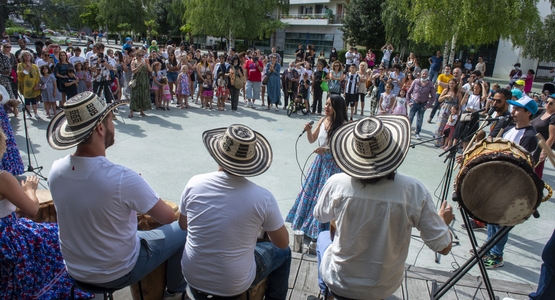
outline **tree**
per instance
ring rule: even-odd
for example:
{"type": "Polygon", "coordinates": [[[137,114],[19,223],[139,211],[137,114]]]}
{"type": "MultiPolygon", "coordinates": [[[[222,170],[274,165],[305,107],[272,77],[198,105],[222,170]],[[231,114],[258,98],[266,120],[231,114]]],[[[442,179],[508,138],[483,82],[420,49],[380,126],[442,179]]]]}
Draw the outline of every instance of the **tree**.
{"type": "Polygon", "coordinates": [[[257,38],[261,35],[263,28],[267,28],[267,23],[274,21],[268,16],[272,15],[274,8],[279,5],[282,1],[276,0],[260,0],[256,1],[246,0],[237,0],[233,1],[223,0],[190,0],[186,2],[185,17],[188,25],[192,28],[193,34],[204,34],[219,37],[227,37],[228,47],[233,47],[235,42],[235,37],[252,39],[257,38]]]}
{"type": "Polygon", "coordinates": [[[4,32],[6,28],[6,22],[10,16],[22,15],[26,9],[32,9],[36,8],[38,3],[32,0],[0,0],[0,33],[4,32]]]}
{"type": "Polygon", "coordinates": [[[553,50],[555,46],[555,14],[552,13],[546,16],[542,22],[538,22],[526,35],[526,41],[522,47],[524,56],[542,61],[555,61],[555,53],[553,50]]]}
{"type": "MultiPolygon", "coordinates": [[[[526,38],[526,33],[539,18],[536,4],[539,0],[516,0],[494,1],[472,0],[458,1],[426,0],[388,0],[385,4],[399,10],[401,16],[409,22],[409,38],[417,42],[425,42],[434,45],[450,45],[452,50],[458,45],[482,45],[492,43],[502,39],[511,40],[514,45],[524,45],[526,38]]],[[[454,56],[454,50],[448,62],[452,63],[454,56]]]]}
{"type": "Polygon", "coordinates": [[[100,16],[100,11],[99,4],[97,3],[91,3],[85,7],[85,11],[84,12],[80,14],[80,17],[84,25],[85,25],[91,28],[95,29],[99,28],[102,24],[103,22],[101,17],[100,16]]]}
{"type": "Polygon", "coordinates": [[[104,22],[100,23],[101,26],[106,25],[108,30],[117,30],[119,24],[129,23],[134,30],[140,32],[146,29],[143,20],[147,19],[148,15],[147,8],[142,1],[128,0],[108,1],[110,0],[101,0],[99,3],[99,14],[102,18],[104,22]]]}
{"type": "Polygon", "coordinates": [[[381,18],[382,10],[382,4],[385,0],[352,0],[345,8],[345,15],[342,21],[343,25],[340,29],[344,34],[344,38],[348,44],[355,45],[361,45],[367,48],[381,48],[385,43],[385,28],[381,18]]]}

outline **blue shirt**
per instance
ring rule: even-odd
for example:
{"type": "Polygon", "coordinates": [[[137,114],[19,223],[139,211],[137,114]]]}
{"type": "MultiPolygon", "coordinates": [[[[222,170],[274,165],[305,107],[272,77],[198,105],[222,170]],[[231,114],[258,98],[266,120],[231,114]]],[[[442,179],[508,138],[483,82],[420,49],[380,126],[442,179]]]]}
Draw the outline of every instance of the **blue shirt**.
{"type": "Polygon", "coordinates": [[[434,56],[430,58],[432,62],[432,63],[430,66],[430,70],[439,71],[442,63],[443,61],[443,56],[437,57],[438,56],[434,56]]]}

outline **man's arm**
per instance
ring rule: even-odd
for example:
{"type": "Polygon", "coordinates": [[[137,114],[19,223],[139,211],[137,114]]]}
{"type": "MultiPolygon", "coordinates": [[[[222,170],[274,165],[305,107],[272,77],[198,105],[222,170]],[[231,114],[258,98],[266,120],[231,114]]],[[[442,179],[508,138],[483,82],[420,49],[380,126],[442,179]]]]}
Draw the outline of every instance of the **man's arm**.
{"type": "Polygon", "coordinates": [[[187,230],[188,228],[187,221],[187,217],[182,213],[186,213],[185,212],[181,212],[179,216],[178,223],[181,229],[183,230],[187,230]]]}
{"type": "Polygon", "coordinates": [[[158,222],[162,224],[169,224],[173,222],[174,222],[174,212],[172,208],[161,199],[159,199],[157,203],[148,211],[148,214],[152,217],[158,222]]]}
{"type": "MultiPolygon", "coordinates": [[[[440,215],[440,216],[447,226],[452,222],[454,218],[454,214],[452,213],[452,209],[451,205],[448,204],[447,201],[443,201],[438,214],[440,215]]],[[[452,247],[452,242],[451,242],[445,248],[437,252],[443,255],[447,255],[450,251],[452,247]]],[[[451,241],[453,237],[452,236],[451,232],[449,232],[451,241]]]]}
{"type": "MultiPolygon", "coordinates": [[[[267,231],[267,233],[269,237],[273,244],[279,248],[284,249],[288,247],[289,245],[289,234],[284,224],[282,227],[277,230],[273,231],[267,231]]],[[[180,223],[181,221],[181,216],[180,218],[180,223]]],[[[181,227],[181,222],[180,225],[181,227]]]]}

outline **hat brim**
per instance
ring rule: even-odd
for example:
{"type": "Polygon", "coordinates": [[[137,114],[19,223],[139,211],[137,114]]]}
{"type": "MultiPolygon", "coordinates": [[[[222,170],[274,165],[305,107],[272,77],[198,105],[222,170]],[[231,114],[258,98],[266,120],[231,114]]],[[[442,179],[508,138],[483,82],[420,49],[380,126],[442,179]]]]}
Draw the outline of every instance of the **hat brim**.
{"type": "Polygon", "coordinates": [[[219,143],[221,138],[228,128],[224,127],[205,131],[202,136],[203,142],[209,153],[220,166],[226,171],[236,176],[247,177],[256,176],[262,174],[270,167],[273,157],[271,146],[264,136],[254,130],[256,137],[255,152],[253,157],[248,160],[237,160],[227,155],[220,150],[219,143]]]}
{"type": "Polygon", "coordinates": [[[410,145],[410,123],[407,117],[399,115],[391,115],[387,116],[374,116],[381,120],[385,130],[389,131],[390,135],[390,140],[384,151],[370,158],[357,155],[354,146],[354,127],[357,123],[351,123],[341,126],[333,135],[330,142],[330,152],[341,170],[345,173],[354,178],[367,179],[382,177],[389,174],[397,169],[401,164],[405,158],[410,145]]]}
{"type": "Polygon", "coordinates": [[[59,150],[64,150],[69,149],[77,145],[86,139],[91,135],[94,128],[115,108],[122,105],[129,104],[130,100],[123,100],[108,104],[105,110],[101,113],[98,116],[95,120],[86,126],[73,131],[69,126],[64,111],[61,111],[53,117],[47,128],[47,141],[52,148],[59,150]]]}

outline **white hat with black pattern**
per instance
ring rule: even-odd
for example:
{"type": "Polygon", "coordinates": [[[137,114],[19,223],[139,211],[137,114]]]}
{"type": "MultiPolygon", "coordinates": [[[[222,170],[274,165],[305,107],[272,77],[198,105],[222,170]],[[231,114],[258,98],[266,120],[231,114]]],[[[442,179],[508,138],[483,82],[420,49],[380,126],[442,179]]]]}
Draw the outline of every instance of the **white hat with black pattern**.
{"type": "Polygon", "coordinates": [[[94,93],[89,91],[85,91],[69,99],[65,102],[64,109],[51,119],[47,129],[47,140],[51,147],[58,150],[63,150],[71,148],[77,145],[89,137],[98,124],[115,108],[125,104],[129,104],[129,100],[119,101],[108,104],[94,93]]]}
{"type": "Polygon", "coordinates": [[[238,124],[233,124],[226,128],[219,128],[205,131],[202,136],[204,144],[210,154],[223,169],[231,174],[244,177],[255,176],[262,174],[270,167],[273,156],[271,146],[264,136],[244,125],[238,124]]]}
{"type": "Polygon", "coordinates": [[[399,115],[383,115],[378,116],[373,116],[362,119],[355,123],[349,123],[338,128],[331,138],[330,143],[330,152],[341,170],[352,177],[362,179],[368,179],[380,177],[387,175],[394,171],[400,166],[407,154],[410,143],[410,124],[407,117],[399,115]]]}

